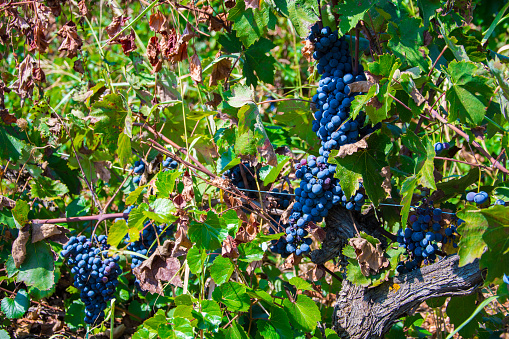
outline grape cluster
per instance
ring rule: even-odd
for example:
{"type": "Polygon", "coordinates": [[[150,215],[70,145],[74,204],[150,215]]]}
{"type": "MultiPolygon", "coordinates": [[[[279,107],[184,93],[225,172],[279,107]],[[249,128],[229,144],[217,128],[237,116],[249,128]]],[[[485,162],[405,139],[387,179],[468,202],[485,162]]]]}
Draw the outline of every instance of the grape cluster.
{"type": "Polygon", "coordinates": [[[286,190],[282,190],[282,191],[277,188],[275,188],[271,190],[271,192],[270,197],[273,198],[274,204],[270,204],[269,208],[270,207],[283,210],[286,210],[289,206],[291,202],[291,197],[288,191],[286,190]]]}
{"type": "MultiPolygon", "coordinates": [[[[257,190],[256,179],[254,176],[255,170],[256,169],[247,162],[234,166],[223,173],[223,178],[226,178],[232,181],[232,184],[240,189],[257,190]],[[247,183],[247,188],[242,175],[242,171],[240,166],[243,166],[243,171],[245,175],[247,183]]],[[[246,192],[246,195],[253,198],[257,197],[257,192],[246,192]]]]}
{"type": "Polygon", "coordinates": [[[445,150],[449,149],[450,147],[449,143],[445,142],[446,143],[438,142],[434,144],[434,149],[437,156],[445,150]]]}
{"type": "Polygon", "coordinates": [[[118,264],[119,255],[111,258],[107,256],[108,245],[106,236],[101,235],[90,240],[83,235],[78,237],[72,236],[64,247],[61,254],[67,260],[68,264],[73,266],[71,272],[74,276],[74,286],[80,290],[80,297],[85,305],[85,316],[84,321],[89,324],[97,323],[104,318],[104,310],[107,306],[107,302],[111,300],[118,284],[118,278],[122,271],[118,264]]]}
{"type": "Polygon", "coordinates": [[[467,201],[470,202],[474,202],[479,205],[481,205],[489,201],[489,197],[488,193],[484,191],[481,191],[477,193],[475,192],[471,192],[467,193],[466,198],[467,201]]]}
{"type": "Polygon", "coordinates": [[[405,273],[413,270],[424,264],[433,263],[436,259],[439,248],[439,244],[445,244],[452,241],[453,246],[458,247],[454,241],[457,228],[463,221],[454,216],[449,220],[445,219],[441,208],[434,208],[432,202],[424,201],[408,219],[408,226],[404,229],[400,229],[397,234],[397,240],[401,247],[406,248],[409,259],[406,263],[400,262],[397,267],[398,273],[405,273]]]}
{"type": "Polygon", "coordinates": [[[171,170],[171,169],[175,169],[177,168],[179,163],[175,160],[169,157],[162,161],[162,163],[163,167],[167,168],[171,170]]]}
{"type": "Polygon", "coordinates": [[[133,183],[135,184],[139,184],[141,180],[141,175],[144,173],[145,169],[145,164],[141,159],[136,161],[135,160],[133,171],[136,175],[137,174],[133,179],[133,183]]]}
{"type": "Polygon", "coordinates": [[[338,31],[332,32],[330,28],[326,27],[320,30],[316,24],[307,38],[314,43],[315,49],[313,56],[318,62],[317,69],[321,76],[317,92],[313,97],[313,101],[318,109],[314,114],[314,119],[312,128],[323,144],[319,154],[327,158],[331,149],[339,149],[340,146],[356,142],[379,127],[381,125],[369,126],[363,126],[367,116],[362,112],[353,120],[350,116],[350,106],[356,95],[363,94],[351,92],[350,85],[354,82],[366,80],[362,65],[358,65],[357,75],[352,68],[352,59],[349,52],[349,44],[344,37],[338,38],[338,31]]]}
{"type": "MultiPolygon", "coordinates": [[[[272,240],[269,249],[271,252],[280,254],[283,258],[289,256],[292,252],[287,251],[287,244],[286,237],[282,237],[279,239],[272,240]]],[[[269,234],[275,234],[283,232],[285,228],[281,225],[279,216],[274,216],[274,221],[271,221],[272,227],[269,228],[269,234]]]]}

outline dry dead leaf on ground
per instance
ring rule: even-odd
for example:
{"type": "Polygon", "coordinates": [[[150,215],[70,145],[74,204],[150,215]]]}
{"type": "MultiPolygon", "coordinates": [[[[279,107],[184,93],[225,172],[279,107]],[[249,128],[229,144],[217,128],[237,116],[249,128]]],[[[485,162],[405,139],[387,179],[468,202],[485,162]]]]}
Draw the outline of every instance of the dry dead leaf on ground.
{"type": "Polygon", "coordinates": [[[163,286],[162,281],[166,281],[177,287],[182,287],[182,281],[179,274],[178,275],[181,265],[180,260],[172,256],[173,250],[175,246],[174,242],[170,240],[166,240],[163,245],[157,247],[154,253],[138,267],[134,268],[133,272],[139,281],[141,289],[153,293],[151,294],[157,293],[161,295],[163,294],[163,286]]]}
{"type": "Polygon", "coordinates": [[[62,36],[64,39],[61,45],[58,50],[60,51],[64,50],[67,51],[67,57],[72,58],[76,57],[78,50],[82,47],[83,43],[82,39],[78,34],[76,25],[73,21],[69,21],[58,31],[58,35],[62,36]]]}
{"type": "Polygon", "coordinates": [[[152,31],[159,32],[166,30],[166,18],[158,9],[158,11],[150,15],[149,22],[149,26],[152,31]]]}
{"type": "Polygon", "coordinates": [[[20,268],[21,264],[24,262],[26,255],[26,245],[30,236],[30,231],[29,233],[30,225],[27,224],[19,231],[18,236],[14,241],[12,245],[12,255],[14,263],[16,268],[20,268]]]}
{"type": "Polygon", "coordinates": [[[349,240],[349,244],[354,247],[356,253],[357,259],[360,265],[361,271],[364,276],[368,276],[373,274],[377,274],[381,269],[389,266],[389,262],[387,258],[385,258],[383,254],[384,252],[380,243],[376,244],[376,247],[367,240],[363,238],[353,238],[349,240]]]}
{"type": "Polygon", "coordinates": [[[197,54],[195,54],[190,58],[189,62],[190,72],[191,79],[198,83],[202,82],[202,68],[200,60],[197,54]]]}

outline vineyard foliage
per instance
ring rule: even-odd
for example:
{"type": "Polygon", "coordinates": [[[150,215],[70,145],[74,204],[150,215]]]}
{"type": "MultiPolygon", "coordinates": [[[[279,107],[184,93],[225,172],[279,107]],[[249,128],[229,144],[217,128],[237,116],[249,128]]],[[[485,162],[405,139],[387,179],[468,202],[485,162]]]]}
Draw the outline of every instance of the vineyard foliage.
{"type": "Polygon", "coordinates": [[[474,295],[431,299],[420,310],[396,321],[386,338],[432,336],[443,338],[456,329],[462,337],[496,338],[508,332],[509,216],[509,56],[509,2],[476,0],[342,0],[332,1],[300,0],[124,1],[0,0],[0,337],[92,335],[120,338],[339,338],[333,330],[333,306],[344,280],[370,289],[456,253],[462,266],[478,261],[485,282],[474,295]],[[351,215],[375,215],[383,230],[381,239],[360,231],[343,248],[339,257],[317,266],[308,255],[321,247],[326,235],[327,212],[332,209],[348,209],[351,215]],[[334,120],[335,108],[344,115],[334,120]]]}

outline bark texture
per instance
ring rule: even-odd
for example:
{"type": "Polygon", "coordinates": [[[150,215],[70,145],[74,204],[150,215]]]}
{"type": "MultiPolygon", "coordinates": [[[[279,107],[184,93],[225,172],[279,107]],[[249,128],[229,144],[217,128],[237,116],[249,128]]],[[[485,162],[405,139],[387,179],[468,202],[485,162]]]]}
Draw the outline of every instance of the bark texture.
{"type": "MultiPolygon", "coordinates": [[[[362,339],[383,338],[384,334],[389,331],[393,323],[406,314],[410,314],[423,302],[432,298],[447,296],[461,296],[473,293],[483,282],[483,275],[477,260],[472,263],[462,267],[458,266],[459,258],[456,254],[442,259],[436,263],[394,278],[374,288],[367,288],[355,285],[344,279],[341,290],[338,294],[333,316],[333,328],[341,338],[362,339]]],[[[318,264],[322,264],[329,260],[336,258],[343,262],[341,251],[348,240],[358,232],[363,231],[381,240],[383,246],[387,246],[387,240],[378,220],[373,213],[362,215],[351,213],[340,206],[331,210],[326,220],[326,231],[327,235],[321,249],[311,253],[311,259],[318,264]]]]}

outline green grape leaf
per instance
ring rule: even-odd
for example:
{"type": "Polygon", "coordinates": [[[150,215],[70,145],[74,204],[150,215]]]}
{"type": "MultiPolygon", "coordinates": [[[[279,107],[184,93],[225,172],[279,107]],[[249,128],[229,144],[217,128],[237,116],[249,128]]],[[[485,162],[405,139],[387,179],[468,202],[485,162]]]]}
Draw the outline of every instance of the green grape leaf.
{"type": "Polygon", "coordinates": [[[403,182],[401,188],[401,193],[402,197],[401,204],[403,206],[401,212],[401,225],[406,225],[413,195],[414,192],[417,186],[417,178],[413,175],[406,178],[403,182]]]}
{"type": "Polygon", "coordinates": [[[132,210],[129,214],[128,221],[128,234],[131,242],[137,241],[140,237],[140,233],[144,228],[145,221],[147,220],[147,216],[145,214],[146,211],[148,211],[149,207],[146,203],[142,203],[137,207],[132,210]]]}
{"type": "Polygon", "coordinates": [[[12,161],[17,161],[21,156],[23,151],[29,149],[25,142],[15,137],[12,133],[16,134],[13,129],[5,126],[0,125],[0,145],[2,145],[0,148],[0,159],[8,159],[12,161]]]}
{"type": "MultiPolygon", "coordinates": [[[[212,300],[203,300],[200,302],[201,310],[193,310],[192,314],[198,321],[196,328],[213,332],[217,331],[222,321],[222,312],[218,303],[212,300]]],[[[215,279],[213,280],[217,283],[215,279]]]]}
{"type": "Polygon", "coordinates": [[[226,33],[219,36],[218,41],[227,53],[239,53],[242,51],[243,47],[242,43],[236,35],[236,31],[232,31],[226,33]]]}
{"type": "Polygon", "coordinates": [[[248,243],[243,243],[238,246],[238,251],[239,249],[240,256],[239,260],[245,262],[251,262],[259,260],[262,260],[265,252],[261,247],[259,244],[252,242],[248,243]]]}
{"type": "Polygon", "coordinates": [[[221,243],[225,240],[228,235],[228,228],[224,221],[218,217],[216,213],[212,211],[208,211],[206,221],[200,222],[193,221],[189,224],[188,235],[191,241],[196,243],[196,246],[203,249],[214,250],[221,247],[221,243]]]}
{"type": "Polygon", "coordinates": [[[148,185],[142,185],[138,187],[128,195],[125,201],[125,204],[128,205],[132,205],[137,204],[140,196],[143,192],[144,189],[148,187],[148,185]]]}
{"type": "Polygon", "coordinates": [[[233,264],[229,258],[225,258],[220,255],[215,258],[213,263],[210,269],[210,274],[217,286],[221,285],[229,280],[234,270],[233,264]]]}
{"type": "Polygon", "coordinates": [[[176,214],[176,208],[172,200],[165,198],[159,198],[154,201],[150,205],[154,212],[145,211],[144,214],[149,218],[161,224],[164,223],[170,224],[179,218],[173,214],[176,214]]]}
{"type": "Polygon", "coordinates": [[[74,300],[70,305],[66,307],[66,311],[65,313],[64,320],[66,324],[71,330],[76,331],[81,328],[83,328],[83,316],[85,312],[85,306],[81,300],[74,300]]]}
{"type": "Polygon", "coordinates": [[[267,29],[267,27],[275,17],[265,3],[263,3],[260,9],[255,9],[251,8],[245,9],[245,1],[238,1],[235,7],[228,12],[228,20],[234,22],[233,27],[236,31],[237,36],[241,40],[245,47],[249,47],[265,33],[267,29]]]}
{"type": "Polygon", "coordinates": [[[117,145],[118,143],[117,153],[118,159],[121,165],[124,167],[129,163],[129,160],[132,154],[131,145],[131,140],[129,136],[124,133],[120,133],[118,137],[118,140],[117,145]]]}
{"type": "Polygon", "coordinates": [[[312,0],[275,0],[276,7],[283,15],[289,17],[290,20],[297,33],[301,37],[305,37],[309,32],[311,26],[319,19],[317,15],[318,9],[317,2],[312,0]]]}
{"type": "Polygon", "coordinates": [[[218,302],[223,303],[230,311],[237,312],[245,312],[249,310],[250,306],[250,298],[246,291],[246,287],[243,285],[236,282],[231,282],[231,281],[223,284],[215,289],[212,295],[214,300],[218,302]]]}
{"type": "Polygon", "coordinates": [[[437,202],[446,201],[455,196],[459,194],[463,194],[469,186],[477,182],[479,178],[479,167],[474,167],[465,175],[459,178],[455,178],[450,180],[441,182],[437,184],[437,189],[441,190],[446,195],[442,198],[437,200],[437,202]]]}
{"type": "Polygon", "coordinates": [[[289,281],[289,283],[293,285],[299,290],[303,290],[312,291],[314,290],[309,282],[308,282],[302,278],[298,277],[292,277],[289,281]]]}
{"type": "Polygon", "coordinates": [[[226,329],[221,329],[220,332],[224,339],[248,339],[250,338],[245,331],[241,325],[240,325],[236,322],[232,322],[231,326],[226,329]]]}
{"type": "Polygon", "coordinates": [[[430,19],[433,15],[434,16],[436,12],[442,5],[440,0],[417,0],[418,4],[424,24],[424,27],[427,28],[429,27],[430,19]]]}
{"type": "Polygon", "coordinates": [[[479,125],[484,118],[486,112],[486,108],[491,98],[494,94],[490,79],[484,76],[485,70],[477,64],[471,62],[465,61],[458,62],[454,60],[448,66],[446,72],[452,84],[446,92],[446,100],[449,104],[449,122],[453,122],[459,118],[461,122],[475,125],[479,125]]]}
{"type": "MultiPolygon", "coordinates": [[[[446,311],[454,328],[458,328],[462,323],[470,317],[477,307],[476,302],[477,298],[476,294],[473,294],[465,296],[457,297],[452,297],[450,301],[448,302],[446,311]]],[[[482,316],[479,314],[471,320],[467,325],[462,328],[459,332],[463,338],[473,338],[475,333],[479,326],[477,322],[482,321],[482,316]]]]}
{"type": "Polygon", "coordinates": [[[336,12],[340,14],[341,21],[340,19],[339,29],[340,35],[344,35],[347,33],[359,23],[359,21],[363,19],[365,14],[370,10],[377,4],[378,0],[360,0],[358,1],[345,1],[336,6],[336,12]]]}
{"type": "Polygon", "coordinates": [[[49,177],[40,176],[35,179],[30,181],[31,187],[30,194],[32,198],[37,198],[49,201],[57,199],[63,195],[69,192],[67,186],[60,181],[49,178],[49,177]]]}
{"type": "Polygon", "coordinates": [[[17,200],[15,206],[12,210],[12,214],[13,218],[15,224],[18,229],[22,229],[28,221],[28,214],[30,210],[28,203],[22,200],[17,200]]]}
{"type": "Polygon", "coordinates": [[[52,252],[48,244],[44,242],[40,241],[35,243],[28,242],[26,245],[26,256],[18,271],[17,280],[19,282],[23,282],[28,286],[32,286],[42,291],[48,290],[52,288],[54,284],[54,260],[52,252]]]}
{"type": "Polygon", "coordinates": [[[190,271],[194,274],[201,274],[203,270],[203,268],[207,259],[207,254],[205,250],[203,249],[198,248],[197,246],[193,246],[188,252],[187,256],[187,260],[190,271]]]}
{"type": "Polygon", "coordinates": [[[245,54],[245,59],[243,69],[243,74],[246,78],[246,84],[256,87],[258,83],[258,79],[265,83],[274,83],[274,76],[276,60],[271,56],[266,54],[275,47],[273,42],[265,38],[261,38],[246,50],[245,54]]]}
{"type": "Polygon", "coordinates": [[[92,112],[89,114],[97,120],[93,126],[94,130],[98,133],[102,133],[105,139],[112,143],[117,142],[124,128],[125,122],[128,112],[124,104],[124,101],[121,95],[113,93],[107,95],[100,101],[95,102],[92,106],[92,112]]]}
{"type": "Polygon", "coordinates": [[[489,227],[483,234],[483,240],[487,245],[487,250],[482,256],[480,262],[480,266],[489,269],[484,283],[488,284],[492,283],[507,273],[507,264],[509,261],[509,222],[507,217],[509,208],[501,205],[495,205],[485,209],[481,209],[480,213],[487,219],[489,227]]]}
{"type": "Polygon", "coordinates": [[[426,29],[425,27],[420,27],[421,20],[418,18],[405,17],[400,23],[389,22],[387,32],[391,37],[388,43],[388,46],[400,60],[406,61],[411,66],[417,66],[424,72],[428,72],[429,68],[428,63],[428,59],[423,56],[423,54],[427,54],[427,48],[424,47],[423,34],[426,29]]]}
{"type": "Polygon", "coordinates": [[[297,296],[296,302],[292,302],[288,299],[284,299],[283,304],[284,311],[286,312],[290,320],[290,323],[296,328],[301,330],[305,332],[313,332],[321,318],[320,312],[317,306],[314,301],[310,298],[301,294],[297,296]]]}
{"type": "Polygon", "coordinates": [[[28,309],[30,305],[30,300],[27,294],[27,290],[21,289],[16,294],[15,298],[13,299],[6,297],[1,301],[1,309],[5,314],[7,318],[12,319],[22,318],[28,309]]]}
{"type": "Polygon", "coordinates": [[[172,193],[175,187],[176,182],[181,173],[178,171],[162,171],[157,174],[157,178],[155,184],[158,191],[158,197],[169,197],[170,193],[172,193]]]}
{"type": "Polygon", "coordinates": [[[239,108],[247,104],[254,103],[253,99],[254,93],[250,87],[239,84],[237,84],[231,87],[231,95],[228,96],[227,101],[230,106],[234,107],[239,108]]]}
{"type": "Polygon", "coordinates": [[[128,233],[128,228],[125,219],[121,219],[113,223],[113,225],[109,228],[109,232],[107,240],[107,243],[113,247],[117,248],[118,246],[124,238],[128,233]]]}
{"type": "MultiPolygon", "coordinates": [[[[364,187],[368,196],[376,207],[386,194],[381,185],[382,181],[381,173],[381,169],[388,165],[386,159],[386,155],[392,145],[388,137],[384,135],[373,133],[367,140],[368,148],[359,149],[351,155],[347,155],[342,158],[335,153],[331,153],[331,156],[334,156],[334,162],[352,172],[362,175],[364,187]]],[[[352,182],[352,174],[346,174],[344,180],[352,182]]],[[[343,182],[343,177],[341,171],[336,171],[336,175],[343,182]]]]}
{"type": "Polygon", "coordinates": [[[292,329],[290,325],[288,317],[284,310],[278,307],[273,306],[270,310],[270,316],[269,320],[258,320],[257,323],[260,335],[268,339],[289,339],[294,338],[294,334],[292,329]]]}
{"type": "Polygon", "coordinates": [[[421,163],[421,167],[417,175],[418,180],[418,184],[431,189],[436,190],[435,180],[434,175],[434,160],[435,152],[433,144],[431,143],[429,139],[426,139],[427,143],[426,144],[426,148],[425,159],[421,163]]]}

